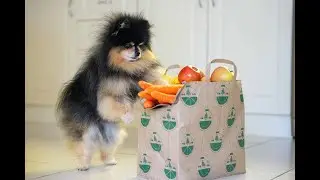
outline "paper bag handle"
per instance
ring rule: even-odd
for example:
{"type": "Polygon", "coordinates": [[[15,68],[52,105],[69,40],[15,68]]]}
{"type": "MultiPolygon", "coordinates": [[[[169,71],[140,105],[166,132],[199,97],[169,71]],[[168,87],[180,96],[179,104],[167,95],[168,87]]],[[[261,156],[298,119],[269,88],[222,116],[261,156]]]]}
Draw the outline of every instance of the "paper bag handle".
{"type": "Polygon", "coordinates": [[[168,71],[168,70],[173,69],[181,68],[182,66],[178,64],[173,64],[175,65],[171,65],[167,67],[164,73],[164,75],[166,75],[168,71]]]}
{"type": "Polygon", "coordinates": [[[236,81],[237,73],[237,68],[233,61],[225,59],[214,59],[210,61],[209,62],[206,66],[206,81],[210,81],[211,73],[210,75],[211,71],[211,64],[216,63],[223,63],[233,65],[234,71],[233,81],[236,81]]]}

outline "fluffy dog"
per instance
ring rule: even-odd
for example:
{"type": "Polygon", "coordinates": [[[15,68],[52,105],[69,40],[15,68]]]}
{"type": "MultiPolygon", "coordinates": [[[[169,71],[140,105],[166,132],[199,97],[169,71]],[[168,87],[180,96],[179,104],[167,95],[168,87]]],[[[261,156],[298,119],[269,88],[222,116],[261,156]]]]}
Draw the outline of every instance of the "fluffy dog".
{"type": "Polygon", "coordinates": [[[79,157],[79,171],[89,170],[92,155],[96,150],[100,150],[101,160],[107,164],[117,164],[114,155],[117,148],[123,141],[127,134],[119,125],[119,120],[124,118],[128,121],[133,120],[134,106],[138,100],[137,94],[141,90],[138,85],[138,81],[141,80],[158,84],[163,84],[160,78],[160,73],[156,70],[161,67],[152,52],[150,40],[151,36],[150,30],[151,26],[147,20],[143,18],[141,14],[137,15],[122,14],[114,14],[106,20],[107,22],[97,40],[97,42],[91,50],[85,62],[72,79],[64,86],[59,97],[57,106],[58,120],[61,127],[72,142],[76,142],[76,151],[79,157]],[[110,147],[112,151],[106,153],[110,147]]]}

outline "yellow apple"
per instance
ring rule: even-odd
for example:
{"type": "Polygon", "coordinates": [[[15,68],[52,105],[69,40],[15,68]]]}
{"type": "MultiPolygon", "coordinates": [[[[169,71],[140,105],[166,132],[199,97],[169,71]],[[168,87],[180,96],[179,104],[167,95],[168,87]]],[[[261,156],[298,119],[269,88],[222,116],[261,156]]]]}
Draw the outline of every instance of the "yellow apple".
{"type": "Polygon", "coordinates": [[[221,66],[222,67],[217,67],[213,72],[211,75],[210,81],[213,82],[225,82],[232,81],[233,77],[233,73],[231,72],[226,68],[221,66]]]}

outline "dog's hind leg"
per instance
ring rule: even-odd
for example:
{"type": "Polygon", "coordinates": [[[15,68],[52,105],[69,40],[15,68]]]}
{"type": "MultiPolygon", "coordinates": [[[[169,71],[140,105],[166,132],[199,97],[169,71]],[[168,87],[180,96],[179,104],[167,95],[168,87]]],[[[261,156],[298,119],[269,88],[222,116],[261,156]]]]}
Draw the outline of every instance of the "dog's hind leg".
{"type": "Polygon", "coordinates": [[[93,148],[88,146],[88,144],[87,143],[83,141],[84,142],[78,142],[77,145],[77,152],[79,164],[78,170],[81,171],[87,171],[89,168],[91,161],[93,152],[93,148]]]}
{"type": "Polygon", "coordinates": [[[103,149],[100,150],[100,158],[102,162],[106,165],[116,165],[117,163],[116,158],[115,160],[114,153],[115,149],[113,147],[110,152],[107,152],[107,150],[103,149]]]}
{"type": "Polygon", "coordinates": [[[108,150],[103,146],[100,147],[100,157],[104,164],[107,165],[116,165],[117,163],[116,158],[115,160],[115,155],[117,151],[119,146],[123,143],[124,140],[127,136],[127,134],[125,130],[124,129],[120,129],[118,136],[118,139],[116,143],[108,150]]]}
{"type": "Polygon", "coordinates": [[[83,140],[77,144],[77,151],[79,163],[79,167],[78,170],[80,171],[84,171],[88,170],[91,164],[91,162],[92,156],[96,148],[96,143],[93,138],[94,138],[94,132],[91,130],[90,130],[83,135],[83,140]]]}

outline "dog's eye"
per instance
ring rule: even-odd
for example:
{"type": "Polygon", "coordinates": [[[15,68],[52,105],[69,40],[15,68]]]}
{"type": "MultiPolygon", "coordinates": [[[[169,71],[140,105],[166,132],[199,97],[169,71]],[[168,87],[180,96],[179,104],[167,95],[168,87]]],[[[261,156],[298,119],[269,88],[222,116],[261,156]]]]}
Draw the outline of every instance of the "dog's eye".
{"type": "Polygon", "coordinates": [[[143,42],[139,44],[140,47],[144,46],[144,42],[143,42]]]}
{"type": "Polygon", "coordinates": [[[146,47],[144,43],[140,43],[139,46],[141,49],[145,49],[146,47]]]}
{"type": "Polygon", "coordinates": [[[139,48],[143,50],[147,50],[145,49],[147,48],[145,44],[139,44],[139,48]]]}
{"type": "Polygon", "coordinates": [[[127,49],[129,49],[133,47],[131,44],[126,44],[124,47],[127,49]]]}

